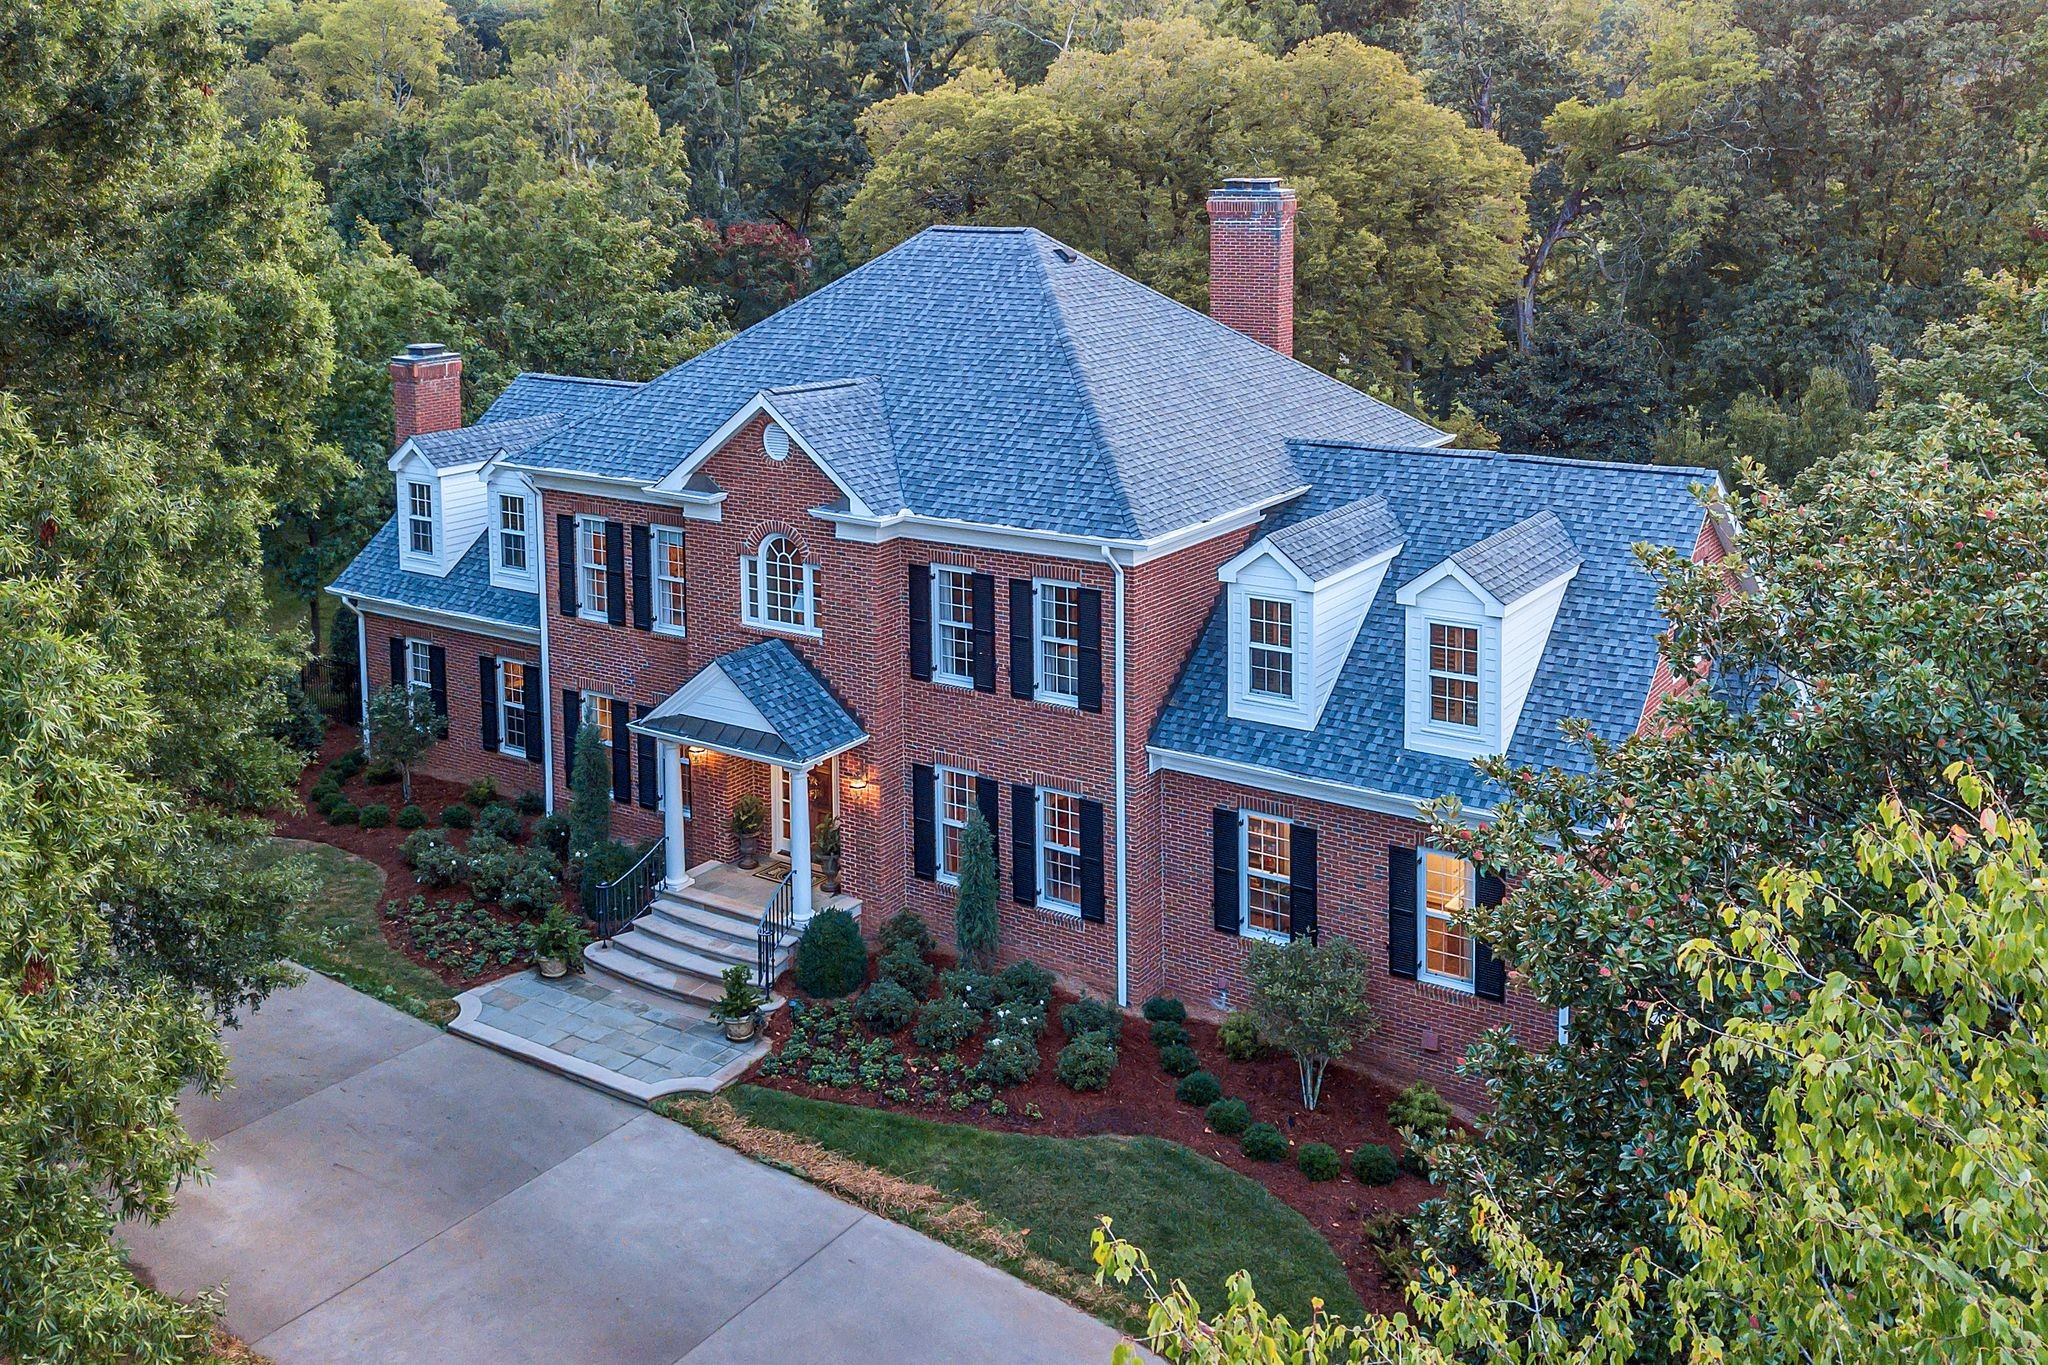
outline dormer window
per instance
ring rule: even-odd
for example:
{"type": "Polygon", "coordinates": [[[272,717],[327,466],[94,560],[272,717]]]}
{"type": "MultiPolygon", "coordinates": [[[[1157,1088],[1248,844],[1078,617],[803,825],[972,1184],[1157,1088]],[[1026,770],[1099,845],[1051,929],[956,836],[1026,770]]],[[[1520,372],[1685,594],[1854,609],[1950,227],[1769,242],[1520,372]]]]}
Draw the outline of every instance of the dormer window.
{"type": "Polygon", "coordinates": [[[1429,675],[1431,723],[1463,727],[1477,730],[1480,724],[1479,631],[1476,627],[1433,622],[1429,626],[1429,675]]]}
{"type": "Polygon", "coordinates": [[[786,537],[772,534],[762,542],[757,552],[742,559],[742,613],[746,624],[769,629],[816,632],[815,572],[786,537]]]}
{"type": "Polygon", "coordinates": [[[435,552],[434,489],[432,482],[408,481],[407,487],[408,501],[408,541],[412,554],[432,556],[435,552]]]}
{"type": "Polygon", "coordinates": [[[1292,702],[1295,694],[1294,637],[1294,603],[1290,600],[1252,596],[1247,601],[1248,690],[1254,695],[1292,702]]]}
{"type": "Polygon", "coordinates": [[[509,574],[525,575],[528,571],[528,503],[524,494],[500,493],[498,497],[498,560],[500,568],[509,574]]]}

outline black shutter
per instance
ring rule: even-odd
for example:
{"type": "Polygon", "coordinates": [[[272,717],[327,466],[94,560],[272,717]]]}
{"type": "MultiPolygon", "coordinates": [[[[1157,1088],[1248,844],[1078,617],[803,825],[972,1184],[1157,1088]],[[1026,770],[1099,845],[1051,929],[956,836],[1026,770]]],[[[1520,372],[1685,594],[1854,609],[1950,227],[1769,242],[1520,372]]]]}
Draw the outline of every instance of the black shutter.
{"type": "Polygon", "coordinates": [[[974,686],[977,691],[993,693],[995,688],[994,578],[989,574],[975,573],[970,576],[974,686]]]}
{"type": "Polygon", "coordinates": [[[1103,923],[1105,918],[1104,895],[1104,810],[1099,802],[1083,800],[1079,803],[1080,825],[1080,856],[1081,918],[1086,922],[1103,923]]]}
{"type": "Polygon", "coordinates": [[[1240,933],[1242,922],[1239,869],[1240,841],[1239,837],[1240,815],[1235,809],[1217,808],[1212,814],[1212,888],[1213,926],[1218,932],[1236,935],[1240,933]]]}
{"type": "MultiPolygon", "coordinates": [[[[1489,945],[1474,936],[1474,991],[1479,997],[1498,1002],[1505,999],[1506,967],[1492,952],[1489,945]]],[[[1504,899],[1507,891],[1502,878],[1482,873],[1477,877],[1476,894],[1477,904],[1485,906],[1499,905],[1504,899]]]]}
{"type": "MultiPolygon", "coordinates": [[[[660,802],[659,793],[660,778],[658,768],[658,755],[656,742],[651,735],[635,735],[638,773],[638,803],[641,808],[649,810],[659,809],[660,802]]],[[[644,719],[652,708],[646,705],[639,705],[635,707],[636,719],[644,719]]]]}
{"type": "Polygon", "coordinates": [[[1013,888],[1013,901],[1023,905],[1035,905],[1038,897],[1037,878],[1037,820],[1035,787],[1019,784],[1011,787],[1012,806],[1011,825],[1013,888]]]}
{"type": "Polygon", "coordinates": [[[1413,979],[1417,976],[1418,960],[1417,903],[1417,850],[1408,847],[1390,846],[1388,850],[1389,923],[1388,960],[1390,974],[1413,979]]]}
{"type": "Polygon", "coordinates": [[[927,564],[914,563],[909,565],[908,584],[909,639],[911,677],[916,680],[929,681],[932,675],[931,589],[930,568],[927,564]]]}
{"type": "Polygon", "coordinates": [[[528,665],[526,691],[527,701],[525,754],[529,763],[540,764],[543,760],[549,741],[544,695],[537,684],[538,669],[528,665]]]}
{"type": "Polygon", "coordinates": [[[581,722],[582,704],[580,691],[565,688],[562,692],[562,723],[564,743],[562,782],[563,787],[573,789],[575,749],[578,730],[581,722]]]}
{"type": "Polygon", "coordinates": [[[1000,784],[994,779],[983,776],[976,776],[975,781],[977,806],[988,827],[992,842],[991,851],[996,860],[999,874],[1000,860],[999,829],[1000,784]]]}
{"type": "Polygon", "coordinates": [[[1077,651],[1078,703],[1083,711],[1100,712],[1102,708],[1102,594],[1097,590],[1084,588],[1077,591],[1077,609],[1079,642],[1077,651]]]}
{"type": "Polygon", "coordinates": [[[1027,579],[1012,579],[1009,586],[1010,692],[1014,698],[1029,699],[1034,696],[1035,684],[1034,618],[1035,610],[1033,583],[1027,579]]]}
{"type": "Polygon", "coordinates": [[[613,799],[615,803],[628,804],[633,801],[632,771],[632,756],[628,726],[630,715],[628,704],[622,700],[610,698],[609,703],[612,729],[612,753],[613,799]]]}
{"type": "Polygon", "coordinates": [[[500,748],[500,728],[497,660],[494,656],[484,655],[480,657],[480,693],[481,739],[483,750],[496,753],[500,748]]]}
{"type": "Polygon", "coordinates": [[[914,763],[911,768],[913,792],[913,871],[916,878],[929,881],[936,879],[935,777],[933,767],[914,763]]]}
{"type": "Polygon", "coordinates": [[[1293,824],[1290,828],[1290,937],[1317,940],[1318,879],[1316,830],[1305,825],[1293,824]]]}
{"type": "Polygon", "coordinates": [[[575,518],[569,514],[558,514],[556,518],[557,528],[558,607],[562,616],[575,616],[579,609],[579,563],[577,553],[577,532],[575,518]]]}
{"type": "Polygon", "coordinates": [[[404,638],[393,636],[389,642],[390,684],[395,687],[406,685],[409,681],[407,665],[407,643],[404,638]]]}
{"type": "Polygon", "coordinates": [[[648,525],[636,524],[631,527],[632,619],[633,627],[643,630],[651,629],[653,619],[651,545],[651,534],[648,525]]]}
{"type": "Polygon", "coordinates": [[[435,714],[444,720],[449,716],[445,650],[441,645],[429,645],[429,691],[435,714]]]}
{"type": "Polygon", "coordinates": [[[613,625],[623,625],[626,619],[626,540],[624,524],[614,521],[605,521],[604,528],[606,547],[607,621],[613,625]]]}

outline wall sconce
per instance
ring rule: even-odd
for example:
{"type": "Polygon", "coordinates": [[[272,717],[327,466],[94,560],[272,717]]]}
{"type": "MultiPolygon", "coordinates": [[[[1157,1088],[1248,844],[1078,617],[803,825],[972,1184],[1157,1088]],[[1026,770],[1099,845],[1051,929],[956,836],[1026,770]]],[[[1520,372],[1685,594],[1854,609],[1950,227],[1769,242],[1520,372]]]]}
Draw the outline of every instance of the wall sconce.
{"type": "Polygon", "coordinates": [[[692,745],[687,747],[687,754],[693,760],[704,756],[708,751],[701,746],[692,745]]]}
{"type": "Polygon", "coordinates": [[[865,774],[857,772],[850,777],[849,786],[852,791],[859,792],[864,792],[869,784],[865,774]]]}

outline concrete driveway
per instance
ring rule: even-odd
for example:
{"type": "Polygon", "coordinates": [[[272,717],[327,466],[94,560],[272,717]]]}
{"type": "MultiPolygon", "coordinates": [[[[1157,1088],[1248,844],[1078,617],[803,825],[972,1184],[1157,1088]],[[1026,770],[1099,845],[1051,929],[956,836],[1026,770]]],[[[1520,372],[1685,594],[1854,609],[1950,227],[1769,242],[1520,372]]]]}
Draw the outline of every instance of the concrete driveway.
{"type": "Polygon", "coordinates": [[[212,1183],[186,1189],[166,1224],[125,1228],[136,1265],[159,1287],[182,1296],[225,1283],[227,1326],[276,1362],[587,1362],[842,1361],[1106,1361],[1117,1339],[1112,1329],[998,1271],[733,1153],[665,1119],[437,1030],[326,979],[311,975],[304,986],[277,996],[228,1038],[235,1086],[220,1100],[187,1103],[190,1127],[214,1141],[212,1183]]]}

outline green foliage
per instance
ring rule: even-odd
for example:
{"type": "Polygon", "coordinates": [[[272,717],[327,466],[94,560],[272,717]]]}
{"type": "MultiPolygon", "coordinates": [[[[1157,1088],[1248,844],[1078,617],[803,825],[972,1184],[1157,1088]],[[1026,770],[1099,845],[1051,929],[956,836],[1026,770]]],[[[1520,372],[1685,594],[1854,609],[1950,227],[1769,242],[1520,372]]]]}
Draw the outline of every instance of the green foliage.
{"type": "Polygon", "coordinates": [[[912,1037],[919,1046],[931,1050],[952,1051],[980,1031],[982,1016],[966,1005],[958,996],[943,994],[921,1005],[918,1010],[912,1037]]]}
{"type": "Polygon", "coordinates": [[[1653,335],[1622,319],[1556,308],[1541,317],[1527,351],[1509,351],[1454,384],[1455,396],[1505,449],[1587,458],[1642,462],[1650,459],[1657,436],[1671,416],[1675,403],[1653,335]]]}
{"type": "Polygon", "coordinates": [[[555,959],[568,965],[574,970],[581,970],[583,949],[591,942],[589,932],[558,905],[549,909],[542,919],[527,928],[528,950],[535,959],[555,959]]]}
{"type": "Polygon", "coordinates": [[[513,802],[514,808],[519,815],[529,817],[543,816],[545,809],[545,799],[539,790],[529,789],[520,792],[513,802]]]}
{"type": "Polygon", "coordinates": [[[547,850],[536,844],[518,855],[498,891],[498,899],[505,909],[516,914],[531,915],[552,911],[560,906],[559,869],[557,862],[547,850]]]}
{"type": "Polygon", "coordinates": [[[960,835],[960,866],[955,898],[956,938],[961,965],[985,971],[992,967],[1000,948],[999,892],[993,838],[978,810],[971,812],[960,835]]]}
{"type": "Polygon", "coordinates": [[[441,813],[440,822],[445,829],[469,830],[475,823],[474,811],[468,806],[459,802],[448,805],[441,813]]]}
{"type": "Polygon", "coordinates": [[[820,1085],[860,1089],[879,1094],[887,1087],[903,1086],[909,1074],[905,1059],[889,1038],[863,1039],[847,1002],[810,1003],[792,1000],[792,1031],[779,1054],[763,1064],[764,1075],[785,1074],[820,1085]]]}
{"type": "Polygon", "coordinates": [[[1040,1053],[1036,1038],[1027,1034],[998,1032],[991,1036],[985,1045],[978,1072],[989,1085],[1004,1088],[1025,1084],[1036,1076],[1040,1063],[1040,1053]]]}
{"type": "Polygon", "coordinates": [[[1205,1109],[1222,1099],[1222,1085],[1213,1074],[1202,1070],[1196,1070],[1181,1078],[1176,1086],[1175,1095],[1180,1102],[1205,1109]]]}
{"type": "Polygon", "coordinates": [[[1363,1184],[1370,1186],[1383,1186],[1393,1183],[1399,1173],[1394,1153],[1385,1145],[1374,1143],[1361,1143],[1352,1155],[1350,1164],[1354,1176],[1363,1184]]]}
{"type": "Polygon", "coordinates": [[[1183,1025],[1187,1017],[1186,1007],[1177,998],[1163,995],[1152,997],[1145,1002],[1141,1012],[1145,1019],[1156,1024],[1164,1022],[1183,1025]]]}
{"type": "Polygon", "coordinates": [[[362,806],[358,812],[358,823],[363,828],[383,828],[391,823],[391,808],[385,803],[370,803],[362,806]]]}
{"type": "Polygon", "coordinates": [[[995,982],[996,997],[1002,1004],[1016,1003],[1035,1004],[1042,1014],[1049,1009],[1053,994],[1054,974],[1028,959],[1021,959],[999,972],[995,982]]]}
{"type": "Polygon", "coordinates": [[[587,721],[577,727],[571,771],[571,802],[568,815],[570,828],[569,851],[573,858],[587,858],[593,850],[611,841],[612,767],[610,749],[605,746],[596,725],[587,721]]]}
{"type": "Polygon", "coordinates": [[[1341,936],[1330,936],[1319,943],[1302,937],[1283,946],[1255,941],[1248,946],[1245,971],[1250,989],[1250,1013],[1257,1019],[1260,1035],[1295,1056],[1300,1072],[1302,1104],[1309,1111],[1316,1107],[1327,1065],[1366,1038],[1377,1027],[1366,988],[1367,957],[1341,936]]]}
{"type": "Polygon", "coordinates": [[[407,804],[400,809],[395,818],[395,823],[398,828],[408,830],[419,830],[427,826],[427,817],[425,811],[417,804],[407,804]]]}
{"type": "Polygon", "coordinates": [[[1249,1107],[1243,1100],[1234,1098],[1223,1098],[1210,1103],[1205,1110],[1205,1120],[1208,1126],[1219,1135],[1234,1136],[1241,1134],[1249,1128],[1252,1122],[1249,1107]]]}
{"type": "Polygon", "coordinates": [[[1241,1150],[1247,1158],[1258,1161],[1273,1162],[1285,1160],[1289,1151],[1287,1139],[1277,1127],[1267,1123],[1252,1123],[1243,1133],[1240,1139],[1241,1150]]]}
{"type": "Polygon", "coordinates": [[[484,808],[495,802],[498,794],[495,782],[492,778],[486,776],[471,783],[464,791],[463,800],[474,808],[484,808]]]}
{"type": "Polygon", "coordinates": [[[1025,1035],[1035,1040],[1043,1035],[1049,1023],[1044,1007],[1032,999],[996,1004],[988,1013],[988,1023],[992,1032],[1025,1035]]]}
{"type": "Polygon", "coordinates": [[[881,977],[863,992],[856,1007],[863,1024],[879,1032],[896,1033],[909,1026],[918,1009],[918,999],[902,985],[886,977],[881,977]]]}
{"type": "Polygon", "coordinates": [[[332,803],[327,807],[326,822],[333,826],[345,826],[357,824],[359,819],[359,808],[343,798],[332,803]]]}
{"type": "Polygon", "coordinates": [[[412,799],[412,775],[415,764],[448,733],[446,719],[435,710],[432,697],[425,688],[397,685],[373,690],[368,701],[368,723],[372,758],[393,766],[399,774],[403,799],[408,802],[412,799]]]}
{"type": "Polygon", "coordinates": [[[361,774],[368,762],[368,755],[360,748],[350,748],[335,757],[327,766],[322,775],[322,781],[331,778],[338,783],[348,781],[361,774]]]}
{"type": "Polygon", "coordinates": [[[1266,1054],[1268,1047],[1260,1033],[1257,1018],[1249,1011],[1233,1011],[1225,1017],[1218,1030],[1218,1043],[1225,1056],[1234,1061],[1247,1062],[1256,1060],[1266,1054]]]}
{"type": "Polygon", "coordinates": [[[1326,1182],[1337,1178],[1342,1169],[1342,1161],[1336,1149],[1325,1143],[1306,1143],[1296,1153],[1298,1168],[1307,1179],[1313,1182],[1326,1182]]]}
{"type": "Polygon", "coordinates": [[[1190,1046],[1176,1042],[1160,1049],[1159,1057],[1161,1067],[1169,1076],[1186,1077],[1200,1068],[1200,1059],[1190,1046]]]}
{"type": "Polygon", "coordinates": [[[1162,1048],[1179,1045],[1184,1046],[1189,1044],[1191,1036],[1183,1023],[1175,1020],[1161,1020],[1152,1024],[1148,1034],[1155,1046],[1162,1048]]]}
{"type": "Polygon", "coordinates": [[[966,967],[958,967],[941,972],[939,979],[941,989],[945,994],[953,997],[980,1015],[986,1016],[997,1002],[997,990],[994,978],[983,972],[966,967]]]}
{"type": "Polygon", "coordinates": [[[506,840],[516,840],[523,834],[523,822],[519,814],[509,803],[493,802],[482,809],[477,818],[476,827],[479,833],[487,833],[506,840]]]}
{"type": "Polygon", "coordinates": [[[1059,1019],[1063,1031],[1070,1040],[1086,1034],[1108,1031],[1112,1033],[1120,1028],[1121,1016],[1113,1006],[1097,998],[1085,996],[1062,1008],[1059,1019]]]}
{"type": "Polygon", "coordinates": [[[543,816],[535,822],[532,831],[532,841],[534,845],[545,848],[558,860],[566,860],[569,854],[571,831],[569,817],[559,812],[543,816]]]}
{"type": "Polygon", "coordinates": [[[1426,1143],[1439,1138],[1451,1130],[1454,1118],[1451,1107],[1433,1087],[1424,1082],[1416,1082],[1402,1090],[1388,1106],[1388,1120],[1398,1131],[1415,1134],[1426,1143]]]}
{"type": "Polygon", "coordinates": [[[867,978],[867,951],[854,918],[843,910],[827,910],[817,913],[799,936],[793,958],[793,975],[798,988],[816,999],[843,996],[858,990],[867,978]]]}
{"type": "Polygon", "coordinates": [[[420,884],[431,887],[444,887],[461,880],[467,873],[467,859],[449,841],[446,835],[437,830],[421,829],[411,834],[400,845],[401,858],[413,869],[420,884]]]}
{"type": "Polygon", "coordinates": [[[1056,1073],[1061,1082],[1076,1092],[1100,1091],[1107,1088],[1117,1061],[1117,1051],[1105,1033],[1087,1032],[1075,1037],[1061,1049],[1056,1058],[1056,1073]]]}
{"type": "Polygon", "coordinates": [[[615,841],[608,841],[587,851],[581,860],[581,892],[586,902],[594,900],[599,885],[617,881],[637,860],[640,854],[633,846],[615,841]]]}
{"type": "Polygon", "coordinates": [[[736,964],[725,969],[721,976],[722,990],[721,999],[713,1011],[713,1018],[727,1021],[744,1020],[752,1017],[764,1003],[763,996],[754,983],[754,973],[746,966],[736,964]]]}
{"type": "Polygon", "coordinates": [[[877,936],[878,950],[884,954],[906,948],[913,956],[926,957],[935,950],[936,944],[929,928],[922,917],[914,911],[906,909],[898,912],[882,924],[877,936]]]}
{"type": "Polygon", "coordinates": [[[428,902],[423,896],[414,895],[399,918],[400,926],[419,951],[448,975],[458,980],[473,978],[493,968],[509,966],[526,958],[530,949],[526,927],[503,922],[469,900],[428,902]]]}
{"type": "Polygon", "coordinates": [[[895,982],[913,995],[921,998],[930,987],[935,977],[934,969],[910,944],[901,944],[880,954],[876,968],[878,977],[895,982]]]}

